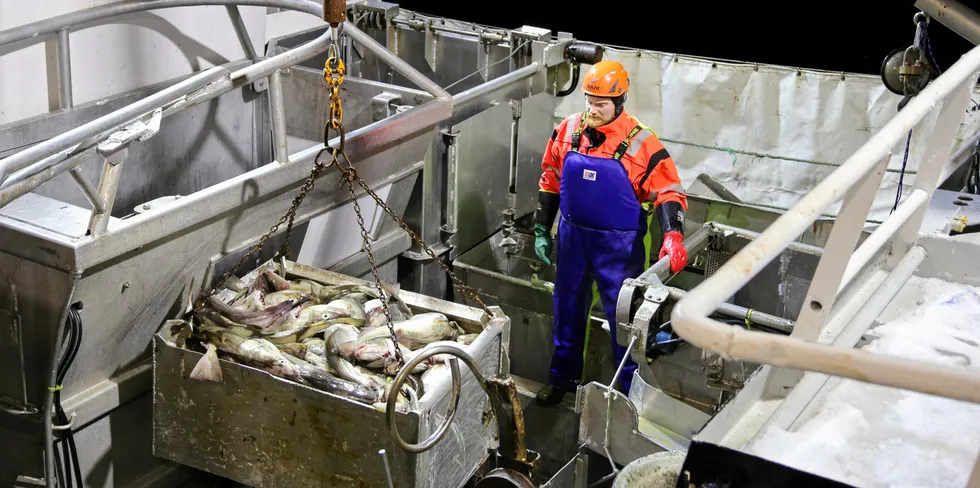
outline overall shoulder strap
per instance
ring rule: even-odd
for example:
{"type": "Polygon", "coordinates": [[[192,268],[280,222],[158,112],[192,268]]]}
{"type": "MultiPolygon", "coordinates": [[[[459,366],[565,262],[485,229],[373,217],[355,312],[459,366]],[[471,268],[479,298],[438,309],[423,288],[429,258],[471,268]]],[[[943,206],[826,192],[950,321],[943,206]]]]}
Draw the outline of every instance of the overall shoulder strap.
{"type": "Polygon", "coordinates": [[[571,150],[577,152],[579,148],[581,139],[581,134],[585,126],[586,114],[584,110],[581,115],[579,123],[576,129],[572,134],[572,141],[571,150]]]}
{"type": "Polygon", "coordinates": [[[637,125],[631,130],[627,136],[619,145],[613,155],[613,159],[619,161],[628,149],[632,140],[643,128],[641,125],[637,125]]]}

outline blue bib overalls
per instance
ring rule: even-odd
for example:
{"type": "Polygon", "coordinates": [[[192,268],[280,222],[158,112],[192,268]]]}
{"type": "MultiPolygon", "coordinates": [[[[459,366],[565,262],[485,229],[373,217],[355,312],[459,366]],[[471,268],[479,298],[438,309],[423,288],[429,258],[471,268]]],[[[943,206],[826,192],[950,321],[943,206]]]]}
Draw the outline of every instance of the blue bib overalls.
{"type": "MultiPolygon", "coordinates": [[[[550,371],[552,385],[567,389],[574,388],[581,379],[587,320],[592,300],[592,281],[596,282],[605,314],[610,323],[613,353],[617,367],[627,350],[616,342],[615,310],[619,292],[625,278],[638,276],[643,270],[645,259],[644,239],[647,229],[647,213],[638,201],[627,172],[619,160],[640,128],[636,127],[611,158],[591,156],[578,152],[577,136],[571,150],[565,153],[560,180],[560,216],[557,243],[556,276],[554,292],[554,324],[553,338],[555,348],[550,371]]],[[[621,374],[621,390],[628,393],[636,363],[628,359],[621,374]]]]}

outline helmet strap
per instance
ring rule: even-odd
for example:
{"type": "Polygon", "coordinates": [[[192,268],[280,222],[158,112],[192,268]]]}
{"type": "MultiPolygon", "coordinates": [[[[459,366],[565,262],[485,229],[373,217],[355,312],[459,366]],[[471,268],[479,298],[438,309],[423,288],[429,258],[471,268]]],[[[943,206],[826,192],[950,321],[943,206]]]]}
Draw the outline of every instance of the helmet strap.
{"type": "Polygon", "coordinates": [[[618,117],[622,112],[624,108],[625,100],[626,102],[627,93],[623,93],[622,95],[615,97],[611,99],[614,105],[615,109],[615,116],[618,117]]]}

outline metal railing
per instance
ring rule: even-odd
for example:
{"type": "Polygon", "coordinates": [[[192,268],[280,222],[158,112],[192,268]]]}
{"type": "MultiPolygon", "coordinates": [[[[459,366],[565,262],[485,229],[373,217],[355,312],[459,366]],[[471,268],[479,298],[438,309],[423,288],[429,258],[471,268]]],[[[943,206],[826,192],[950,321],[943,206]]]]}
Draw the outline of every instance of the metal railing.
{"type": "Polygon", "coordinates": [[[958,125],[964,114],[980,68],[980,47],[974,48],[928,86],[836,170],[718,270],[679,301],[671,313],[671,322],[677,334],[692,344],[729,358],[816,372],[972,402],[980,404],[980,373],[855,349],[817,344],[817,340],[838,295],[868,262],[887,245],[892,272],[880,287],[906,281],[926,254],[917,242],[927,207],[942,175],[958,125]],[[772,262],[828,208],[843,197],[843,204],[811,284],[793,334],[789,337],[742,329],[713,320],[707,316],[772,262]],[[855,251],[855,246],[891,155],[891,149],[904,140],[907,133],[941,103],[937,120],[929,136],[912,192],[896,209],[855,251]]]}
{"type": "MultiPolygon", "coordinates": [[[[289,165],[280,71],[327,51],[337,30],[328,29],[318,38],[290,50],[235,71],[219,66],[194,74],[174,85],[57,136],[0,159],[0,208],[60,174],[70,172],[93,207],[88,228],[89,239],[126,236],[127,227],[106,230],[130,143],[154,136],[163,118],[268,77],[275,160],[282,165],[289,165]],[[96,155],[105,159],[98,189],[76,167],[96,155]]],[[[281,7],[322,17],[322,3],[306,0],[130,0],[73,12],[0,32],[0,46],[56,33],[58,59],[60,107],[64,110],[73,108],[69,40],[70,28],[90,22],[135,12],[166,8],[211,5],[226,6],[247,58],[256,62],[257,57],[237,6],[281,7]]],[[[453,100],[450,94],[351,24],[345,23],[341,31],[386,62],[389,66],[435,98],[422,105],[347,134],[346,144],[352,154],[363,153],[367,144],[383,145],[397,140],[425,125],[430,126],[451,116],[453,100]],[[419,121],[414,124],[405,123],[411,116],[419,121]]],[[[53,392],[48,388],[43,405],[45,484],[51,488],[55,486],[53,430],[53,392]]],[[[170,227],[186,226],[187,222],[179,217],[180,209],[173,208],[167,215],[158,216],[159,221],[168,221],[168,225],[158,224],[154,231],[141,233],[142,239],[151,240],[158,234],[168,233],[170,227]]],[[[233,188],[229,181],[196,194],[199,198],[215,200],[233,188]]],[[[315,147],[296,155],[294,163],[308,163],[315,147]]],[[[49,367],[52,376],[58,361],[53,353],[49,367]]],[[[209,208],[216,211],[222,208],[215,202],[209,208]]],[[[275,186],[284,175],[278,176],[271,186],[275,186]]],[[[328,142],[336,147],[338,137],[328,142]]]]}
{"type": "MultiPolygon", "coordinates": [[[[0,160],[0,208],[62,173],[69,172],[93,206],[88,233],[96,237],[105,231],[112,208],[126,147],[133,141],[147,139],[155,134],[162,119],[251,83],[268,78],[275,161],[285,164],[289,162],[281,81],[281,70],[300,63],[326,51],[333,40],[332,30],[326,30],[321,36],[295,48],[233,72],[220,65],[192,75],[180,83],[0,160]],[[98,189],[76,168],[96,155],[106,159],[98,189]]],[[[62,109],[72,109],[72,77],[70,65],[69,35],[71,27],[106,18],[136,12],[165,8],[208,5],[225,5],[247,57],[254,61],[257,57],[237,6],[281,7],[319,16],[323,13],[321,3],[305,0],[131,0],[73,12],[0,32],[0,46],[39,36],[56,34],[59,72],[59,89],[62,109]]],[[[453,104],[449,93],[351,24],[345,22],[341,32],[364,46],[412,82],[435,97],[430,103],[453,104]]]]}

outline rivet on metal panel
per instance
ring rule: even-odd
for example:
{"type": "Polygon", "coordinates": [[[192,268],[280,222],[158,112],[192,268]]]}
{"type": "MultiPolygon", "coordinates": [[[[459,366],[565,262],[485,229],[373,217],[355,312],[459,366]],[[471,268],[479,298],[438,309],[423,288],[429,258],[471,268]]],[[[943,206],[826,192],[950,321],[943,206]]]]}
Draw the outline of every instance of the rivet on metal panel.
{"type": "Polygon", "coordinates": [[[647,300],[657,303],[661,303],[665,301],[669,295],[668,289],[660,286],[651,286],[645,291],[644,298],[647,300]]]}

